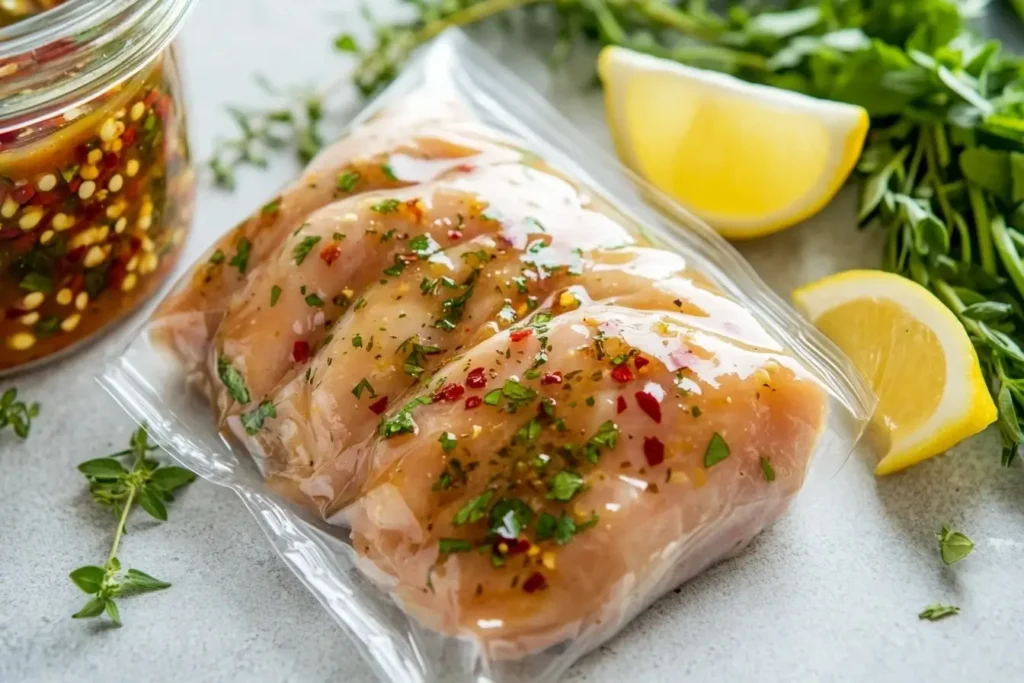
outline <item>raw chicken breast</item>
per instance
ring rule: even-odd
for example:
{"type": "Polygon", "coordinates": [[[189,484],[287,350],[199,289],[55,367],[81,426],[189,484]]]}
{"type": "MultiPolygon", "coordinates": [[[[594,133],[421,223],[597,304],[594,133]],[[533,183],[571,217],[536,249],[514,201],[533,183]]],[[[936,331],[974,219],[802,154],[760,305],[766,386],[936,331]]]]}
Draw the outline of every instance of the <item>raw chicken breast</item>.
{"type": "Polygon", "coordinates": [[[440,633],[471,639],[494,661],[513,660],[569,641],[580,653],[596,646],[660,594],[737,551],[782,514],[803,483],[828,411],[827,394],[747,310],[720,292],[695,264],[649,243],[627,221],[542,162],[475,122],[456,105],[401,101],[317,158],[300,180],[221,241],[189,280],[161,309],[168,341],[204,382],[221,426],[255,454],[271,486],[333,524],[349,527],[361,568],[422,624],[440,633]]]}

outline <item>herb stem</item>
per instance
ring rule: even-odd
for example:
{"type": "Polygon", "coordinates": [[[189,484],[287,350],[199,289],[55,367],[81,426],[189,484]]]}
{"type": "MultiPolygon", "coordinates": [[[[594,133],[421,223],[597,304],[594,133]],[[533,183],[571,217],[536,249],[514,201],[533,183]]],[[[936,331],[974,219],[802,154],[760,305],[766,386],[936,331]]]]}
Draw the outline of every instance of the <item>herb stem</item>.
{"type": "Polygon", "coordinates": [[[1014,284],[1019,295],[1024,297],[1024,265],[1009,233],[1004,218],[1000,215],[996,215],[990,223],[992,237],[1001,262],[1014,284]]]}
{"type": "Polygon", "coordinates": [[[982,269],[987,273],[993,275],[997,274],[995,254],[992,241],[990,224],[988,213],[987,203],[982,191],[976,184],[968,182],[968,194],[975,220],[976,230],[978,237],[979,254],[982,269]]]}
{"type": "Polygon", "coordinates": [[[116,556],[119,546],[134,499],[136,492],[136,487],[134,484],[129,487],[128,494],[122,507],[121,514],[114,535],[111,550],[106,563],[108,567],[116,556]]]}

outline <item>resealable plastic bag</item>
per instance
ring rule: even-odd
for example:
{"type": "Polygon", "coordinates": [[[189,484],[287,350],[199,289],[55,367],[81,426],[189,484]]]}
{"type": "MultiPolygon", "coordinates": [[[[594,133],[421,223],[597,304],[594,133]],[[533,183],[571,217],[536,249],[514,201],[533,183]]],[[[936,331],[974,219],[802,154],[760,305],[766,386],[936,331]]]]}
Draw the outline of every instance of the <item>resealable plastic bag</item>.
{"type": "MultiPolygon", "coordinates": [[[[509,143],[537,158],[583,191],[594,204],[649,244],[679,255],[731,301],[766,332],[781,364],[823,401],[820,415],[808,417],[795,402],[786,421],[808,428],[806,469],[794,474],[792,495],[779,495],[766,512],[756,505],[735,505],[724,519],[686,519],[693,510],[656,506],[647,511],[651,524],[637,530],[634,552],[650,552],[641,565],[616,569],[606,545],[622,543],[601,524],[584,532],[587,522],[570,523],[577,536],[563,549],[578,555],[575,567],[526,541],[522,555],[516,555],[515,533],[468,553],[453,545],[431,555],[427,565],[406,555],[411,540],[385,534],[393,501],[374,488],[365,495],[348,497],[344,506],[298,504],[297,497],[267,484],[267,462],[234,415],[231,429],[219,430],[217,399],[207,380],[226,374],[207,358],[208,346],[223,312],[205,310],[168,328],[169,311],[204,271],[198,267],[128,345],[111,358],[99,382],[179,462],[210,481],[238,493],[282,558],[340,625],[383,679],[394,681],[553,681],[573,663],[608,639],[656,599],[714,563],[736,554],[762,526],[764,513],[772,521],[794,501],[820,494],[846,461],[873,411],[875,399],[848,359],[771,292],[733,248],[701,222],[592,145],[546,102],[457,31],[449,31],[429,45],[395,82],[351,123],[347,132],[357,137],[367,121],[417,102],[437,108],[437,120],[465,119],[457,128],[465,143],[499,156],[509,143]],[[501,591],[501,611],[483,601],[471,611],[460,610],[459,561],[467,574],[478,553],[513,581],[501,591]],[[403,564],[415,561],[425,585],[410,585],[403,564]],[[553,600],[561,589],[563,602],[532,610],[530,599],[553,600]],[[586,611],[586,597],[601,590],[600,609],[586,611]],[[559,572],[576,576],[565,590],[557,584],[559,572]],[[495,634],[518,623],[507,637],[495,634]]],[[[590,315],[565,314],[577,334],[588,325],[604,324],[597,336],[628,326],[629,311],[610,309],[590,315]]],[[[691,486],[687,499],[699,503],[714,487],[703,487],[703,474],[668,470],[663,486],[691,486]]],[[[281,206],[273,197],[250,219],[253,236],[281,206]]],[[[779,491],[785,477],[766,467],[758,490],[779,491]]],[[[215,247],[197,263],[222,263],[215,247]]],[[[324,155],[311,163],[311,170],[332,163],[324,155]]],[[[641,482],[639,490],[657,493],[658,486],[641,482]]],[[[357,182],[339,175],[338,186],[357,182]]],[[[548,329],[534,317],[532,329],[548,329]]],[[[443,396],[429,409],[442,410],[443,396]]],[[[270,418],[256,411],[248,420],[270,418]]],[[[413,452],[411,459],[435,457],[413,452]]],[[[776,391],[766,380],[764,393],[776,391]]]]}

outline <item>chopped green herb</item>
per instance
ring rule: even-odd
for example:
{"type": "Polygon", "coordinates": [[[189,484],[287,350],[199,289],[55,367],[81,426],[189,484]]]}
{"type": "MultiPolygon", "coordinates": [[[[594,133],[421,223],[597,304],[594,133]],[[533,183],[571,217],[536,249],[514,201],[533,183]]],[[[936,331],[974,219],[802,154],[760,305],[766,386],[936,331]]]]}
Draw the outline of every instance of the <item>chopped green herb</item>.
{"type": "Polygon", "coordinates": [[[541,423],[535,418],[531,418],[528,423],[519,428],[513,437],[517,443],[526,443],[535,441],[540,435],[542,428],[541,423]]]}
{"type": "Polygon", "coordinates": [[[464,314],[465,305],[473,295],[474,289],[473,285],[465,285],[464,291],[460,294],[446,300],[442,305],[443,318],[435,322],[435,327],[448,331],[454,330],[458,322],[461,321],[464,314]]]}
{"type": "Polygon", "coordinates": [[[601,448],[606,448],[610,450],[616,447],[620,432],[619,427],[614,422],[609,420],[602,423],[595,434],[591,438],[584,449],[585,455],[590,462],[597,464],[601,448]]]}
{"type": "Polygon", "coordinates": [[[446,554],[467,552],[471,550],[472,546],[469,540],[464,539],[442,538],[439,541],[439,553],[446,554]]]}
{"type": "Polygon", "coordinates": [[[351,192],[356,186],[360,182],[361,174],[355,171],[348,171],[338,175],[336,180],[337,188],[344,192],[351,192]]]}
{"type": "Polygon", "coordinates": [[[222,356],[218,358],[218,375],[222,382],[226,387],[230,396],[236,401],[241,404],[249,403],[250,397],[248,389],[240,372],[231,366],[229,362],[222,356]]]}
{"type": "Polygon", "coordinates": [[[354,306],[354,310],[360,310],[366,306],[366,302],[365,298],[361,297],[356,301],[354,306]]]}
{"type": "Polygon", "coordinates": [[[511,378],[506,380],[501,390],[502,395],[507,401],[509,412],[515,412],[515,410],[533,401],[537,396],[537,391],[524,386],[517,381],[511,378]]]}
{"type": "Polygon", "coordinates": [[[301,265],[307,257],[315,245],[321,241],[321,236],[306,236],[299,244],[294,247],[292,254],[296,265],[301,265]]]}
{"type": "Polygon", "coordinates": [[[483,403],[488,405],[495,406],[500,402],[502,394],[502,389],[496,389],[489,392],[485,395],[483,399],[483,403]]]}
{"type": "Polygon", "coordinates": [[[702,413],[700,407],[695,405],[691,409],[691,413],[694,418],[699,418],[702,413]]]}
{"type": "Polygon", "coordinates": [[[721,435],[716,432],[713,435],[707,447],[704,457],[704,467],[709,468],[725,460],[730,454],[730,450],[728,445],[721,435]]]}
{"type": "Polygon", "coordinates": [[[486,514],[486,510],[487,506],[494,494],[494,490],[489,490],[467,502],[456,514],[453,519],[452,523],[457,526],[468,523],[474,523],[484,518],[486,514]]]}
{"type": "Polygon", "coordinates": [[[394,258],[394,265],[383,270],[384,274],[393,277],[400,275],[404,271],[406,264],[404,260],[397,254],[394,258]]]}
{"type": "Polygon", "coordinates": [[[432,399],[427,396],[421,396],[407,403],[393,418],[382,421],[379,430],[380,434],[386,438],[391,438],[403,433],[414,433],[416,430],[416,425],[412,418],[412,410],[419,405],[428,405],[432,403],[432,399]]]}
{"type": "Polygon", "coordinates": [[[238,269],[240,273],[245,274],[251,249],[251,243],[247,238],[243,237],[238,241],[235,254],[228,265],[238,269]]]}
{"type": "Polygon", "coordinates": [[[441,350],[439,346],[419,344],[419,336],[414,336],[402,342],[397,349],[398,353],[409,353],[403,367],[405,373],[413,377],[418,378],[425,372],[426,356],[440,354],[441,350]]]}
{"type": "Polygon", "coordinates": [[[761,457],[760,462],[764,478],[768,482],[774,482],[776,477],[774,469],[768,457],[761,457]]]}
{"type": "Polygon", "coordinates": [[[360,334],[355,334],[352,338],[352,346],[355,348],[360,348],[363,346],[363,342],[362,338],[360,334]]]}
{"type": "Polygon", "coordinates": [[[457,444],[457,439],[454,434],[446,431],[441,434],[439,438],[439,443],[441,444],[443,452],[447,454],[456,448],[457,444]]]}
{"type": "Polygon", "coordinates": [[[30,272],[20,281],[19,286],[22,289],[31,292],[49,292],[52,288],[52,281],[50,277],[38,272],[30,272]]]}
{"type": "Polygon", "coordinates": [[[28,437],[33,419],[39,415],[40,405],[36,402],[28,404],[22,401],[17,401],[17,388],[10,387],[0,395],[0,431],[9,426],[19,438],[24,439],[28,437]]]}
{"type": "Polygon", "coordinates": [[[393,181],[397,181],[398,179],[394,173],[392,168],[389,164],[385,163],[380,165],[380,167],[383,174],[387,179],[393,181]]]}
{"type": "Polygon", "coordinates": [[[972,541],[965,535],[957,531],[953,530],[947,525],[943,524],[942,530],[934,535],[938,541],[941,557],[944,564],[951,565],[963,559],[973,551],[974,545],[972,541]]]}
{"type": "Polygon", "coordinates": [[[352,388],[352,393],[356,398],[360,398],[364,389],[368,391],[371,398],[375,398],[377,396],[374,389],[365,376],[352,388]]]}
{"type": "Polygon", "coordinates": [[[515,285],[518,293],[523,294],[528,293],[527,279],[522,276],[518,276],[513,278],[513,282],[515,285]]]}
{"type": "Polygon", "coordinates": [[[502,538],[511,539],[517,539],[532,521],[534,514],[532,509],[523,500],[516,498],[501,498],[493,507],[490,512],[490,530],[502,538]]]}
{"type": "Polygon", "coordinates": [[[324,302],[318,295],[314,294],[310,294],[305,297],[305,301],[308,306],[313,307],[321,308],[324,306],[324,302]]]}
{"type": "Polygon", "coordinates": [[[562,471],[555,475],[549,483],[549,489],[548,498],[565,502],[570,501],[579,491],[583,487],[584,483],[583,477],[574,472],[566,471],[562,471]]]}
{"type": "Polygon", "coordinates": [[[392,198],[390,199],[386,199],[370,207],[372,211],[382,214],[394,213],[398,210],[401,204],[401,201],[397,199],[392,198]]]}
{"type": "Polygon", "coordinates": [[[342,233],[338,232],[332,232],[332,239],[337,242],[345,241],[346,235],[342,233]]]}
{"type": "Polygon", "coordinates": [[[278,301],[280,296],[282,292],[281,288],[276,284],[272,286],[271,291],[270,301],[271,307],[275,306],[278,301]]]}
{"type": "Polygon", "coordinates": [[[266,216],[276,215],[280,210],[282,202],[282,197],[278,196],[261,207],[261,215],[266,216]]]}
{"type": "Polygon", "coordinates": [[[959,606],[947,605],[937,603],[927,606],[919,615],[919,619],[924,620],[936,621],[946,617],[959,614],[960,610],[959,606]]]}
{"type": "Polygon", "coordinates": [[[544,541],[553,538],[558,527],[558,518],[544,511],[540,516],[535,531],[535,537],[537,541],[544,541]]]}
{"type": "Polygon", "coordinates": [[[242,414],[240,418],[241,423],[249,435],[255,435],[263,428],[265,418],[277,418],[276,408],[271,400],[265,400],[251,411],[242,414]]]}
{"type": "Polygon", "coordinates": [[[219,265],[223,263],[225,259],[225,255],[223,251],[218,248],[211,256],[208,262],[215,265],[219,265]]]}

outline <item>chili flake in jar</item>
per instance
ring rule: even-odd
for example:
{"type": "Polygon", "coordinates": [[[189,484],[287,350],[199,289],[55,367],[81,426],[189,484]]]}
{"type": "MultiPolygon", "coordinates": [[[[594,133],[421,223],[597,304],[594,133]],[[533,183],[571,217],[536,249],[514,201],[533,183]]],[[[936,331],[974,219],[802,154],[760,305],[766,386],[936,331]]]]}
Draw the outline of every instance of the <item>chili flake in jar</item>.
{"type": "Polygon", "coordinates": [[[191,221],[194,195],[194,173],[190,165],[179,75],[174,49],[168,48],[140,71],[85,104],[29,126],[6,131],[0,119],[0,372],[23,366],[63,350],[91,336],[130,312],[158,287],[174,265],[191,221]]]}

